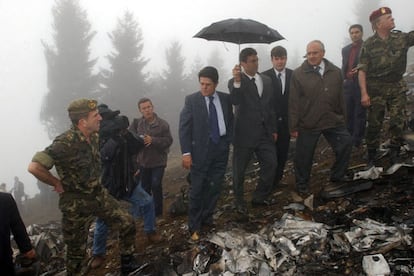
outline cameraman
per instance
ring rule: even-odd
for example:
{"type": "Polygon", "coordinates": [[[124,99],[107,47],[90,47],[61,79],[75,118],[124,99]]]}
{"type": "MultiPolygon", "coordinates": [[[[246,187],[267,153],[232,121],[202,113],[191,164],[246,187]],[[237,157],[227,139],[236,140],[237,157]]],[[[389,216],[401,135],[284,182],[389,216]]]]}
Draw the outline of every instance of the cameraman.
{"type": "MultiPolygon", "coordinates": [[[[155,230],[155,214],[153,198],[143,190],[139,178],[134,177],[135,167],[135,163],[133,157],[138,151],[144,147],[143,140],[128,131],[129,121],[127,117],[119,115],[119,111],[112,111],[106,104],[99,104],[98,109],[102,119],[99,132],[100,138],[100,150],[102,166],[102,183],[109,191],[109,193],[119,200],[125,200],[131,203],[130,212],[136,220],[141,215],[144,220],[144,231],[151,242],[157,242],[161,239],[155,230]]],[[[106,243],[108,230],[107,226],[103,220],[97,218],[94,235],[93,250],[93,259],[91,265],[93,269],[101,266],[104,261],[106,250],[106,243]]]]}

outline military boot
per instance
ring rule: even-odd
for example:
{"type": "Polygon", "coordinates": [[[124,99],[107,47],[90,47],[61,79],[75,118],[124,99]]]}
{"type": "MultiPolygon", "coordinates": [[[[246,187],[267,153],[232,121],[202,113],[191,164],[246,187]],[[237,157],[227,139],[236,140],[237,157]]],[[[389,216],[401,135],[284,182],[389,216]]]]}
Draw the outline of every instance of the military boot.
{"type": "Polygon", "coordinates": [[[147,266],[145,264],[143,265],[138,262],[132,254],[130,255],[121,255],[121,271],[122,275],[137,275],[137,273],[141,271],[141,270],[147,266]]]}

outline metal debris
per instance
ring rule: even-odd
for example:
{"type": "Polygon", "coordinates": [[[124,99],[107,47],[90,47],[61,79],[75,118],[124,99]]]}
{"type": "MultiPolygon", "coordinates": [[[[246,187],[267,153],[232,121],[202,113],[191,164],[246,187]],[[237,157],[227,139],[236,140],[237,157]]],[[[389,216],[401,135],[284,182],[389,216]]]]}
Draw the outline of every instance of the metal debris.
{"type": "Polygon", "coordinates": [[[371,180],[379,179],[383,171],[383,167],[377,167],[373,166],[368,169],[354,173],[353,181],[354,180],[364,179],[371,180]]]}
{"type": "Polygon", "coordinates": [[[411,245],[412,241],[411,233],[412,229],[403,224],[396,226],[388,226],[384,224],[368,218],[361,220],[354,219],[353,222],[356,225],[349,231],[344,233],[344,234],[355,251],[359,252],[379,250],[389,245],[401,245],[399,244],[411,245]]]}
{"type": "Polygon", "coordinates": [[[382,254],[378,254],[374,255],[368,255],[363,257],[362,264],[364,271],[367,275],[367,276],[386,275],[390,275],[390,268],[387,262],[382,254]]]}
{"type": "Polygon", "coordinates": [[[393,174],[402,167],[410,167],[410,168],[414,167],[414,164],[404,163],[397,163],[399,164],[394,164],[388,169],[387,170],[384,174],[385,175],[391,175],[393,174]]]}

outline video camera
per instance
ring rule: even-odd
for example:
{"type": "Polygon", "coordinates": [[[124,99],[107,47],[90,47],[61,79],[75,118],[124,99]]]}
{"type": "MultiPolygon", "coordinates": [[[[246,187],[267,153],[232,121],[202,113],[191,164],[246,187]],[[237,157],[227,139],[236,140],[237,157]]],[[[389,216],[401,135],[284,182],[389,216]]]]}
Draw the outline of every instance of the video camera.
{"type": "Polygon", "coordinates": [[[102,118],[99,133],[102,138],[107,138],[115,136],[118,136],[128,129],[129,125],[129,120],[127,116],[121,115],[119,110],[113,111],[105,104],[101,104],[97,107],[102,118]]]}

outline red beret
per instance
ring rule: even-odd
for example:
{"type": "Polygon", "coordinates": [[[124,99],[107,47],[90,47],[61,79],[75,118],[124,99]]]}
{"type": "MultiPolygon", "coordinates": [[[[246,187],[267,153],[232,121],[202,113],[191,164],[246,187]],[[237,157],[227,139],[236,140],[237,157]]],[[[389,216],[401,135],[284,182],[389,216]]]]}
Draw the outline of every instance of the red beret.
{"type": "Polygon", "coordinates": [[[370,22],[372,22],[381,16],[387,14],[391,14],[392,12],[390,8],[386,7],[382,7],[372,12],[369,18],[370,22]]]}

